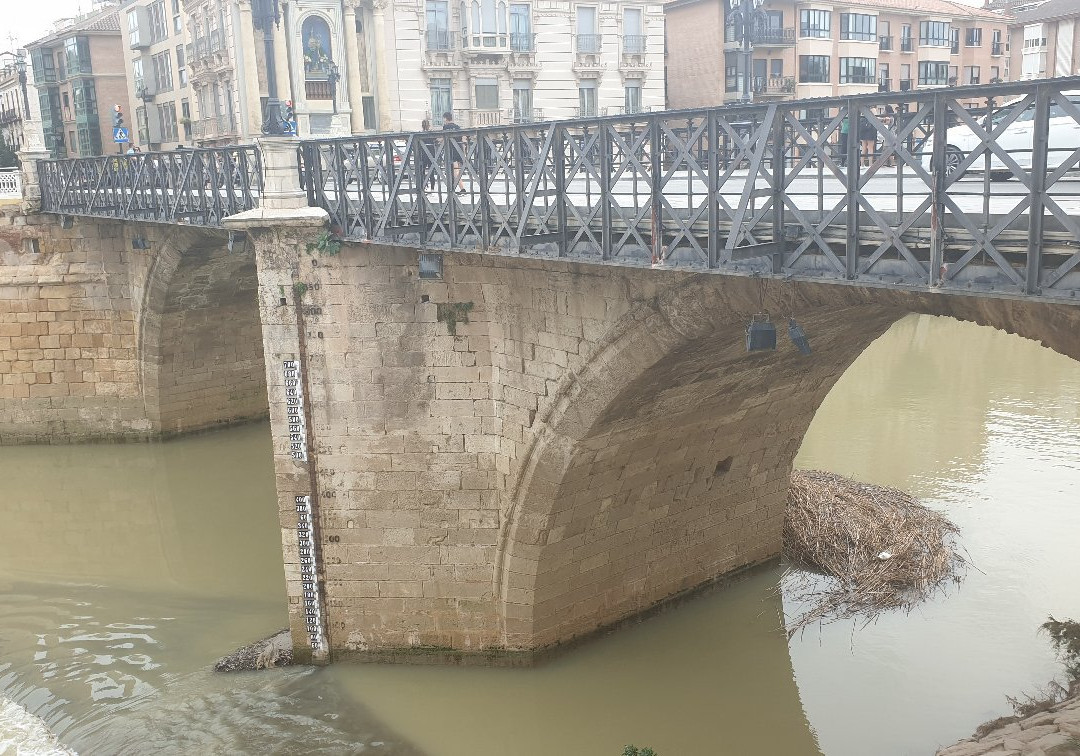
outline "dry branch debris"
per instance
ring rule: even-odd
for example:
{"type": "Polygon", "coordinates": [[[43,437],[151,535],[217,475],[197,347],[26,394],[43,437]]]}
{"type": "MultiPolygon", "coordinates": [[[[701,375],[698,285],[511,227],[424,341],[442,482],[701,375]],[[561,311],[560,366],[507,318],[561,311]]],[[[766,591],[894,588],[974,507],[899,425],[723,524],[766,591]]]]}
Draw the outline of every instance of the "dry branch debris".
{"type": "Polygon", "coordinates": [[[792,566],[782,577],[785,594],[804,610],[795,616],[786,618],[789,637],[814,624],[852,618],[862,618],[868,623],[894,608],[909,611],[935,592],[961,582],[969,562],[959,551],[958,528],[942,515],[923,506],[913,497],[896,489],[861,483],[826,471],[797,471],[792,472],[783,537],[784,555],[792,566]]]}

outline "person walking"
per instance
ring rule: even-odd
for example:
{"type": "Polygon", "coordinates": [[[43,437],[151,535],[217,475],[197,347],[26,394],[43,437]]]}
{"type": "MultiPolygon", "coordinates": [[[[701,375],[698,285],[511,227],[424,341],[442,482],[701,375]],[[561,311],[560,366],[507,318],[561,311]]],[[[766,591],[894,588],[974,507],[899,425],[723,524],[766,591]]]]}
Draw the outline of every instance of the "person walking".
{"type": "MultiPolygon", "coordinates": [[[[456,185],[458,194],[463,195],[467,193],[463,183],[462,174],[463,141],[460,135],[448,137],[446,141],[446,150],[451,151],[452,179],[456,185]]],[[[443,114],[443,131],[460,132],[462,128],[454,122],[452,112],[448,111],[443,114]]]]}
{"type": "Polygon", "coordinates": [[[877,130],[869,119],[865,115],[860,115],[858,119],[858,138],[860,142],[860,164],[868,167],[872,164],[876,151],[877,130]]]}

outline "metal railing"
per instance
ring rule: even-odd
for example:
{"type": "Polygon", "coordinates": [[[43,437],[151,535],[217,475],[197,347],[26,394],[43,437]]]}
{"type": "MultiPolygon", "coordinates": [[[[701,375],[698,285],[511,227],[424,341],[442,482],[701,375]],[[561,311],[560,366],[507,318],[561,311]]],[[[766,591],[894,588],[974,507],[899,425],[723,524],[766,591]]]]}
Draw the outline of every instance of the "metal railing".
{"type": "Polygon", "coordinates": [[[912,52],[914,48],[913,37],[900,37],[900,52],[912,52]]]}
{"type": "Polygon", "coordinates": [[[597,54],[601,52],[602,35],[598,34],[577,34],[575,37],[575,49],[577,53],[592,54],[597,54]]]}
{"type": "Polygon", "coordinates": [[[893,48],[893,36],[879,36],[879,50],[886,51],[891,51],[893,48]]]}
{"type": "Polygon", "coordinates": [[[998,42],[994,41],[996,42],[991,42],[991,56],[1001,56],[1004,52],[1004,45],[1002,42],[998,42]]]}
{"type": "Polygon", "coordinates": [[[622,49],[624,54],[645,54],[647,38],[645,35],[623,35],[623,45],[622,49]]]}
{"type": "Polygon", "coordinates": [[[772,76],[768,77],[752,77],[752,90],[755,94],[768,95],[778,95],[791,94],[795,93],[796,83],[794,76],[772,76]]]}
{"type": "Polygon", "coordinates": [[[447,29],[427,29],[425,35],[427,51],[432,52],[442,51],[443,52],[452,50],[454,40],[458,37],[447,29]]]}
{"type": "Polygon", "coordinates": [[[1080,232],[1074,176],[1080,164],[1080,145],[1048,141],[1051,107],[1080,125],[1080,105],[1063,92],[1080,89],[1080,77],[975,87],[769,103],[475,129],[439,135],[391,134],[302,142],[304,178],[309,204],[327,209],[332,227],[345,238],[381,240],[428,249],[469,249],[636,264],[657,264],[950,291],[1042,296],[1074,301],[1080,286],[1080,232]],[[1021,121],[1031,121],[1036,136],[1028,148],[1003,147],[998,138],[1021,121]]]}
{"type": "Polygon", "coordinates": [[[510,33],[510,49],[514,52],[535,52],[535,33],[510,33]]]}
{"type": "Polygon", "coordinates": [[[541,108],[531,107],[533,108],[509,108],[506,113],[506,119],[505,123],[512,124],[520,124],[538,122],[544,120],[543,111],[541,108]]]}
{"type": "Polygon", "coordinates": [[[754,29],[751,36],[753,45],[764,46],[779,46],[794,45],[796,40],[795,28],[763,28],[759,27],[754,29]]]}
{"type": "Polygon", "coordinates": [[[210,226],[219,226],[223,218],[258,206],[262,185],[262,173],[259,152],[253,145],[223,148],[191,149],[89,158],[39,161],[43,212],[210,226]]]}

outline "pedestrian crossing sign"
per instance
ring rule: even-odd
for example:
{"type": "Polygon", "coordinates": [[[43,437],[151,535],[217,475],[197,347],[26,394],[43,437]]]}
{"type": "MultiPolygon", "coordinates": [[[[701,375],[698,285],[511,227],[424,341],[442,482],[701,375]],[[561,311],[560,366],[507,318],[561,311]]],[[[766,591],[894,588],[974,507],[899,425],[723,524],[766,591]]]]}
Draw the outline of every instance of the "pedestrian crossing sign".
{"type": "Polygon", "coordinates": [[[123,127],[116,127],[114,130],[114,143],[129,143],[129,136],[128,129],[123,127]]]}

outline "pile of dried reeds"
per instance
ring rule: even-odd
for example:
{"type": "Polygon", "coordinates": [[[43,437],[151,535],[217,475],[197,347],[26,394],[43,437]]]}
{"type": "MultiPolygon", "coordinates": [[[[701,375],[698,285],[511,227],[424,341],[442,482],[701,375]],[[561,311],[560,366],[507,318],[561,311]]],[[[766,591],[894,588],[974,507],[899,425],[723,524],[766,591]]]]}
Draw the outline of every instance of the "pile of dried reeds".
{"type": "Polygon", "coordinates": [[[804,609],[796,616],[786,618],[789,637],[813,624],[857,617],[869,622],[893,608],[908,611],[936,591],[961,582],[968,563],[957,542],[958,528],[942,515],[919,504],[916,499],[900,490],[862,483],[829,472],[796,470],[792,473],[783,535],[785,556],[792,566],[782,577],[786,598],[804,609]]]}

